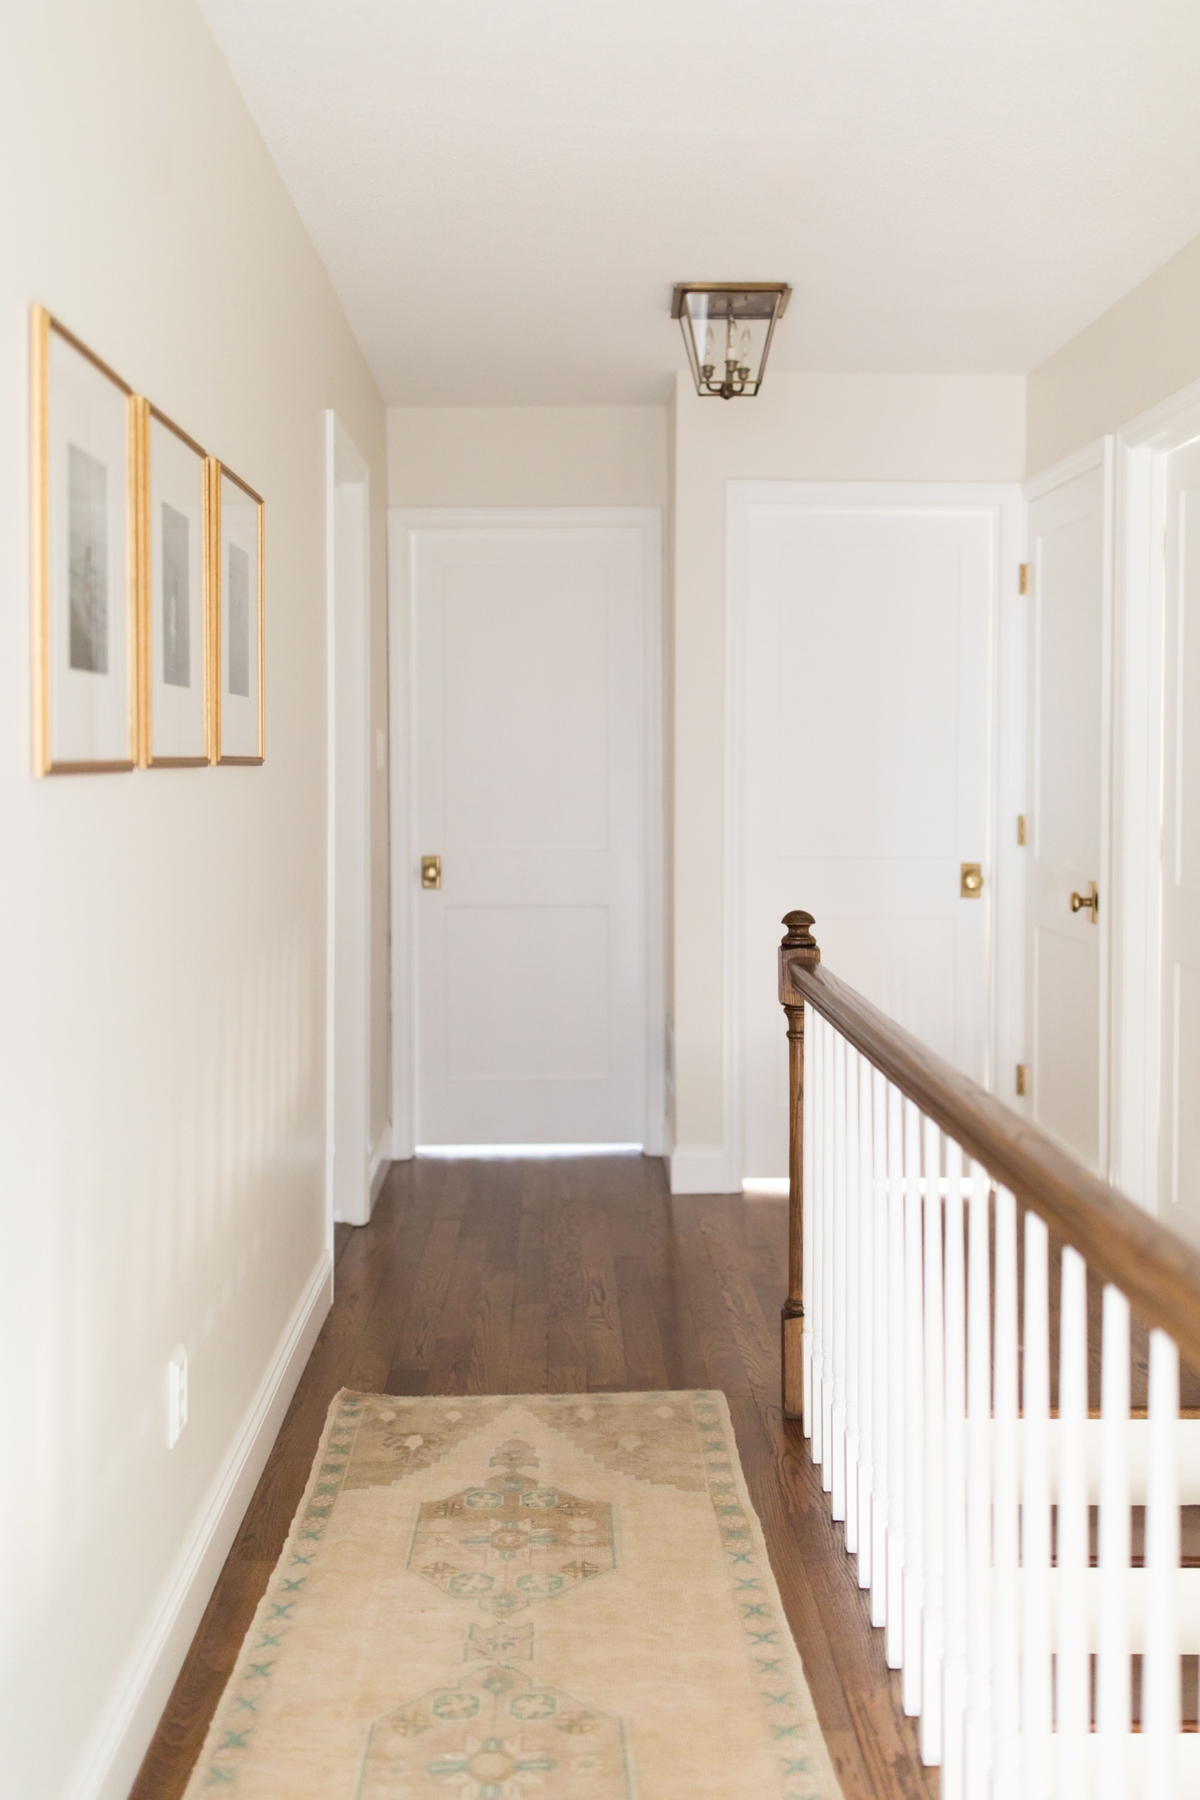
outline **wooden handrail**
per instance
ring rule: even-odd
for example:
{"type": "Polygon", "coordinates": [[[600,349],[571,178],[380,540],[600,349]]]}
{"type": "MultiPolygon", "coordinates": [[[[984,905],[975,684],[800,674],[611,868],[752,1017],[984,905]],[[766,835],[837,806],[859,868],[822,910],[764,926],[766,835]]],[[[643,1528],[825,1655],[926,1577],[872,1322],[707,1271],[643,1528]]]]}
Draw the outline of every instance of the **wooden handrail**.
{"type": "MultiPolygon", "coordinates": [[[[1080,1163],[1037,1126],[1026,1121],[925,1046],[820,963],[820,952],[810,932],[812,915],[790,912],[783,921],[790,928],[780,948],[780,1000],[789,1018],[789,1040],[793,1040],[795,1011],[807,1001],[927,1116],[1082,1255],[1093,1272],[1121,1289],[1144,1324],[1167,1331],[1188,1359],[1200,1365],[1200,1253],[1080,1163]]],[[[799,1272],[802,1259],[802,1156],[803,1028],[801,1023],[799,1057],[792,1051],[792,1188],[790,1214],[789,1300],[784,1310],[785,1412],[798,1412],[798,1345],[789,1346],[789,1318],[798,1331],[799,1272]],[[791,1362],[796,1380],[789,1382],[786,1364],[791,1362]]]]}

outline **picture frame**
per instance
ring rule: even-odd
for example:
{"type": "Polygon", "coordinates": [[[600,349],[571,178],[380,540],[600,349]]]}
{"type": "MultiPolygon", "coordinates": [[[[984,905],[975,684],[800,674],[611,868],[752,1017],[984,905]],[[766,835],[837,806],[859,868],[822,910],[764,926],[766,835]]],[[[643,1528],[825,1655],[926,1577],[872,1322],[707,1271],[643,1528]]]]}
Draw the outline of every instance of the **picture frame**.
{"type": "Polygon", "coordinates": [[[213,673],[209,719],[209,760],[221,764],[261,764],[265,757],[265,681],[264,504],[261,497],[217,458],[208,460],[210,653],[213,673]]]}
{"type": "Polygon", "coordinates": [[[209,724],[212,679],[209,608],[209,457],[200,445],[147,399],[137,399],[139,530],[138,594],[140,765],[147,768],[207,765],[210,759],[209,724]]]}
{"type": "Polygon", "coordinates": [[[42,306],[31,308],[31,523],[34,770],[38,774],[128,771],[136,765],[139,739],[137,677],[137,459],[136,400],[128,384],[42,306]]]}

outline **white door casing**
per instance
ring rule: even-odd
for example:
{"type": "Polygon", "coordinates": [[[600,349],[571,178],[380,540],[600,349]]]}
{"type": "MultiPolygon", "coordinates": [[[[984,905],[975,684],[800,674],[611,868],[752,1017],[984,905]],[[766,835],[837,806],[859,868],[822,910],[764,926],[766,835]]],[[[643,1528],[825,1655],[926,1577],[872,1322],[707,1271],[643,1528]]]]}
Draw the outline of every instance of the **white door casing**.
{"type": "Polygon", "coordinates": [[[1195,1240],[1200,1236],[1200,442],[1194,442],[1165,456],[1163,757],[1162,860],[1161,1105],[1159,1127],[1160,1217],[1195,1240]]]}
{"type": "Polygon", "coordinates": [[[326,1190],[330,1250],[333,1219],[360,1225],[368,1220],[387,1156],[374,1157],[370,1128],[371,945],[370,824],[370,756],[369,467],[335,413],[326,412],[327,695],[328,719],[327,1048],[326,1190]]]}
{"type": "Polygon", "coordinates": [[[412,977],[392,1010],[407,1043],[393,1058],[398,1076],[408,1073],[413,1145],[636,1143],[657,1152],[663,1130],[659,520],[650,509],[538,510],[392,513],[393,642],[407,644],[408,681],[393,681],[393,694],[409,694],[411,741],[410,815],[395,836],[393,892],[403,898],[398,935],[409,934],[412,977]],[[420,888],[421,855],[442,857],[442,889],[420,888]]]}
{"type": "Polygon", "coordinates": [[[730,1183],[786,1175],[787,1057],[774,982],[782,912],[800,906],[816,915],[816,934],[828,966],[975,1078],[988,1083],[998,1040],[1008,1049],[1019,1029],[1019,1007],[996,1019],[992,1006],[998,909],[1005,922],[1008,963],[1020,968],[1016,860],[998,853],[993,822],[998,805],[1016,815],[1021,778],[1019,733],[1009,732],[1006,758],[995,758],[994,740],[1000,704],[1019,719],[1012,695],[996,692],[1000,661],[1012,671],[1021,622],[1015,592],[1023,522],[1018,490],[970,485],[731,483],[729,515],[729,764],[727,824],[728,918],[737,925],[728,952],[732,1093],[737,1111],[726,1127],[733,1153],[730,1183]],[[981,898],[960,897],[962,863],[982,862],[985,884],[981,898]]]}
{"type": "Polygon", "coordinates": [[[1108,953],[1112,897],[1108,863],[1109,769],[1108,649],[1110,574],[1111,445],[1101,443],[1029,485],[1028,796],[1026,863],[1028,1079],[1030,1115],[1094,1171],[1107,1171],[1107,1083],[1108,953]],[[1093,883],[1099,891],[1098,909],[1072,909],[1072,895],[1085,900],[1093,883]]]}
{"type": "MultiPolygon", "coordinates": [[[[1165,794],[1171,710],[1178,708],[1178,618],[1168,592],[1168,478],[1173,455],[1200,438],[1200,381],[1122,426],[1115,439],[1113,695],[1110,1179],[1151,1211],[1171,1217],[1173,1177],[1169,1141],[1173,1080],[1163,1066],[1163,1050],[1174,1011],[1174,982],[1163,947],[1176,842],[1165,794]],[[1172,612],[1172,638],[1167,633],[1167,610],[1172,612]]],[[[1185,1209],[1176,1209],[1174,1224],[1194,1238],[1198,1235],[1185,1209]]]]}

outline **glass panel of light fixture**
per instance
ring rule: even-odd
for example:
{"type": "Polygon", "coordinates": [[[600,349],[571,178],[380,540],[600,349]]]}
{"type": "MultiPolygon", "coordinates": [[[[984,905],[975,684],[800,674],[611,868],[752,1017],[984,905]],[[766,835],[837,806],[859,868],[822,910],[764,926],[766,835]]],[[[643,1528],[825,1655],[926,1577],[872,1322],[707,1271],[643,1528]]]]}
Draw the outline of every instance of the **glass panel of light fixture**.
{"type": "Polygon", "coordinates": [[[700,376],[705,385],[718,389],[726,380],[742,391],[756,387],[775,302],[775,295],[730,295],[693,292],[684,297],[700,376]]]}

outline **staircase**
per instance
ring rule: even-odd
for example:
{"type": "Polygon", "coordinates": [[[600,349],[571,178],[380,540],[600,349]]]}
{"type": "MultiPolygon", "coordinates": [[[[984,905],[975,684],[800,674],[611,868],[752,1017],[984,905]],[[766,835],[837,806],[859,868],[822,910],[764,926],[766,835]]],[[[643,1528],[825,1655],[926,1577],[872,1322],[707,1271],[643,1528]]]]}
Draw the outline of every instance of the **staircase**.
{"type": "Polygon", "coordinates": [[[783,1310],[783,1410],[802,1422],[892,1667],[901,1670],[905,1712],[919,1718],[922,1758],[940,1769],[944,1800],[1174,1800],[1200,1793],[1196,1676],[1200,1644],[1200,1367],[1200,1256],[1051,1141],[933,1054],[822,966],[809,914],[793,912],[780,950],[780,998],[788,1020],[791,1125],[789,1291],[783,1310]]]}

